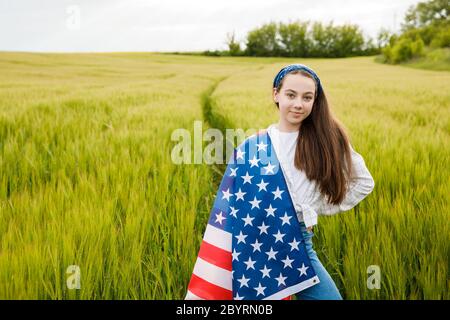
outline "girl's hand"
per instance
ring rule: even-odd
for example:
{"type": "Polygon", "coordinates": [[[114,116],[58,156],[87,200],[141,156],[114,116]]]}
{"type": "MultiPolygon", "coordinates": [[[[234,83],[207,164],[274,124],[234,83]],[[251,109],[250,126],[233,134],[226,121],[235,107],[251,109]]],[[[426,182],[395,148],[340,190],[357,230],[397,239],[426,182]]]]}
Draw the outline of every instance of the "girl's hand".
{"type": "Polygon", "coordinates": [[[308,227],[307,230],[311,232],[313,231],[313,227],[308,227]]]}

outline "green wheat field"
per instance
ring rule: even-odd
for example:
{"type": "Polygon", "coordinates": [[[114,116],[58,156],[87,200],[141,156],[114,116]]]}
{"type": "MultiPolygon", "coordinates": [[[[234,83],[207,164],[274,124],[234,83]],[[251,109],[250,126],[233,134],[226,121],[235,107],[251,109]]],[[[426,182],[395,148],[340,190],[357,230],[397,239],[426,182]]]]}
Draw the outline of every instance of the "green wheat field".
{"type": "Polygon", "coordinates": [[[171,150],[178,142],[170,139],[174,130],[184,128],[194,134],[194,121],[201,121],[203,130],[210,128],[264,128],[278,120],[278,112],[271,99],[271,81],[280,68],[289,63],[305,63],[320,75],[333,113],[346,128],[355,150],[363,156],[376,184],[373,192],[352,210],[332,216],[320,216],[313,240],[315,249],[345,299],[449,299],[450,213],[449,197],[450,129],[450,73],[379,64],[371,57],[336,59],[306,59],[211,57],[146,53],[50,54],[0,52],[0,299],[183,299],[185,294],[224,167],[204,163],[178,165],[171,162],[171,150]],[[380,289],[368,289],[368,266],[380,266],[380,289]],[[80,288],[68,287],[68,266],[79,266],[80,288]]]}

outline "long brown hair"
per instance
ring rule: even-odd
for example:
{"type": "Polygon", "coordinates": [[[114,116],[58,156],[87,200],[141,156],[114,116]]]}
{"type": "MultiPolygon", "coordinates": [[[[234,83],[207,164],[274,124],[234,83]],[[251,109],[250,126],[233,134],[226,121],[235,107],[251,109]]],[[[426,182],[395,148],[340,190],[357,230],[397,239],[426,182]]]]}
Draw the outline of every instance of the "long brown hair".
{"type": "MultiPolygon", "coordinates": [[[[345,197],[352,175],[352,164],[349,140],[344,127],[331,113],[323,88],[317,92],[317,82],[316,85],[316,95],[310,115],[302,121],[299,132],[295,154],[294,163],[296,168],[303,171],[309,180],[317,181],[321,194],[325,196],[328,203],[336,205],[341,203],[345,197]]],[[[288,74],[301,74],[314,80],[310,74],[301,70],[295,70],[288,74]]],[[[284,78],[276,89],[279,93],[283,83],[284,78]]],[[[276,102],[278,109],[280,105],[276,102]]]]}

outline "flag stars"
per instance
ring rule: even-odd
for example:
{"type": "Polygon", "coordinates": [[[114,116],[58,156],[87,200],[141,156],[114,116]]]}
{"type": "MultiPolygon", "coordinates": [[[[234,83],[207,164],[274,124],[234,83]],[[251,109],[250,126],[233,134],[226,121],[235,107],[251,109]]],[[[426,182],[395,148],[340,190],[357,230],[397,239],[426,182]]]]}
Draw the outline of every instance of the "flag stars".
{"type": "Polygon", "coordinates": [[[269,278],[270,278],[270,275],[269,274],[272,269],[267,269],[267,267],[268,266],[264,265],[264,269],[259,270],[262,272],[263,276],[262,277],[263,280],[266,276],[269,278]]]}
{"type": "Polygon", "coordinates": [[[247,236],[248,235],[244,235],[241,230],[239,235],[235,236],[238,240],[237,244],[240,244],[238,243],[243,242],[245,245],[246,241],[245,243],[245,239],[247,236]]]}
{"type": "Polygon", "coordinates": [[[258,192],[262,192],[260,191],[265,190],[267,193],[267,189],[266,188],[269,183],[263,181],[265,180],[261,179],[261,182],[258,184],[256,184],[259,188],[258,192]]]}
{"type": "Polygon", "coordinates": [[[283,277],[282,273],[280,273],[280,276],[276,278],[275,278],[278,282],[278,286],[285,285],[286,285],[285,282],[285,281],[287,278],[288,277],[283,277]]]}
{"type": "Polygon", "coordinates": [[[251,184],[251,180],[253,177],[254,176],[250,176],[248,173],[248,171],[247,171],[245,176],[242,176],[240,177],[244,179],[244,183],[243,184],[247,183],[251,184]]]}
{"type": "Polygon", "coordinates": [[[253,252],[257,251],[261,252],[260,248],[262,245],[262,243],[259,243],[257,239],[256,239],[254,243],[250,245],[253,247],[253,252]]]}
{"type": "Polygon", "coordinates": [[[274,200],[278,199],[276,198],[282,199],[281,195],[284,191],[285,190],[280,190],[278,186],[277,185],[277,190],[272,192],[274,195],[274,200]]]}
{"type": "Polygon", "coordinates": [[[284,264],[284,268],[290,267],[291,269],[292,267],[292,262],[294,261],[293,259],[289,259],[289,256],[286,256],[286,259],[282,260],[281,260],[284,264]]]}
{"type": "Polygon", "coordinates": [[[286,224],[290,225],[290,219],[293,217],[288,215],[287,214],[285,211],[285,215],[283,217],[279,217],[282,221],[282,225],[286,224]]]}
{"type": "Polygon", "coordinates": [[[244,261],[244,264],[248,265],[247,266],[246,270],[250,269],[254,269],[255,271],[254,264],[256,263],[256,259],[255,261],[250,259],[252,258],[250,256],[249,259],[246,261],[244,261]]]}
{"type": "Polygon", "coordinates": [[[222,192],[223,193],[222,200],[225,199],[229,202],[230,200],[230,196],[232,196],[232,195],[229,191],[229,187],[226,191],[222,191],[222,192]]]}
{"type": "Polygon", "coordinates": [[[277,208],[273,208],[270,203],[269,208],[265,209],[264,209],[267,213],[267,217],[270,216],[271,216],[275,217],[274,213],[276,209],[277,208]]]}
{"type": "Polygon", "coordinates": [[[274,237],[276,238],[275,243],[277,243],[279,241],[283,243],[284,242],[283,240],[283,236],[284,238],[285,234],[281,234],[279,229],[277,234],[273,234],[274,237]]]}
{"type": "Polygon", "coordinates": [[[299,241],[298,243],[294,237],[294,240],[288,244],[291,246],[291,250],[290,251],[296,250],[295,249],[299,251],[298,245],[301,243],[299,241]]]}
{"type": "Polygon", "coordinates": [[[234,218],[238,218],[237,217],[236,213],[240,210],[239,209],[235,209],[235,208],[230,206],[231,210],[230,215],[234,217],[234,218]]]}
{"type": "Polygon", "coordinates": [[[307,269],[310,267],[307,267],[303,264],[305,263],[302,263],[302,267],[301,268],[297,268],[297,269],[300,273],[300,276],[305,275],[306,277],[307,273],[307,269]]]}
{"type": "Polygon", "coordinates": [[[234,168],[230,168],[231,172],[229,176],[232,177],[234,177],[232,176],[236,177],[237,173],[236,173],[238,169],[237,166],[236,168],[232,169],[234,168]]]}
{"type": "Polygon", "coordinates": [[[248,225],[253,226],[252,224],[252,220],[256,219],[249,216],[251,215],[247,214],[246,218],[240,218],[245,221],[244,227],[248,225]]]}
{"type": "Polygon", "coordinates": [[[257,296],[262,295],[264,296],[265,295],[264,293],[264,289],[265,291],[266,287],[263,287],[260,282],[259,283],[258,287],[253,288],[257,291],[257,296]]]}
{"type": "Polygon", "coordinates": [[[216,218],[215,222],[217,223],[218,221],[220,225],[222,225],[222,221],[226,219],[226,218],[222,216],[223,212],[221,210],[219,214],[216,214],[216,218]]]}
{"type": "Polygon", "coordinates": [[[244,157],[243,157],[245,153],[246,152],[243,152],[240,148],[239,150],[238,148],[237,153],[236,159],[240,159],[244,160],[244,157]]]}
{"type": "Polygon", "coordinates": [[[242,297],[238,295],[240,294],[236,293],[236,297],[235,295],[234,300],[243,300],[244,297],[242,295],[242,297]]]}
{"type": "Polygon", "coordinates": [[[235,251],[237,250],[233,249],[232,257],[232,261],[237,260],[235,261],[239,261],[238,256],[242,253],[235,251]]]}
{"type": "Polygon", "coordinates": [[[252,159],[250,160],[249,161],[251,165],[250,168],[254,167],[254,166],[258,167],[258,163],[260,160],[261,159],[257,159],[255,155],[254,155],[252,159]]]}
{"type": "Polygon", "coordinates": [[[271,164],[269,160],[269,164],[265,167],[263,167],[266,171],[265,175],[266,174],[270,174],[268,173],[275,174],[274,171],[273,171],[276,166],[271,164]]]}
{"type": "Polygon", "coordinates": [[[267,152],[266,147],[269,145],[263,143],[265,142],[261,141],[259,144],[256,144],[257,148],[258,148],[257,151],[263,150],[267,152]]]}
{"type": "Polygon", "coordinates": [[[244,286],[249,287],[248,284],[248,280],[249,282],[250,278],[245,278],[245,277],[243,274],[241,279],[238,279],[236,280],[240,282],[240,288],[242,288],[244,286]]]}
{"type": "Polygon", "coordinates": [[[270,226],[266,226],[263,221],[262,224],[259,226],[258,227],[260,230],[260,236],[263,233],[269,234],[267,232],[267,230],[269,227],[270,226]]]}
{"type": "Polygon", "coordinates": [[[247,192],[242,192],[241,188],[238,189],[240,190],[236,193],[235,194],[237,198],[236,197],[236,201],[240,200],[244,201],[244,196],[246,193],[247,192]]]}
{"type": "Polygon", "coordinates": [[[263,200],[257,200],[257,199],[255,195],[254,200],[250,201],[249,201],[252,205],[251,209],[255,208],[255,207],[259,209],[259,203],[263,200]]]}
{"type": "Polygon", "coordinates": [[[269,252],[266,252],[266,253],[268,256],[268,260],[269,262],[271,258],[272,259],[276,260],[276,255],[278,252],[279,251],[274,251],[272,247],[271,248],[269,252]]]}

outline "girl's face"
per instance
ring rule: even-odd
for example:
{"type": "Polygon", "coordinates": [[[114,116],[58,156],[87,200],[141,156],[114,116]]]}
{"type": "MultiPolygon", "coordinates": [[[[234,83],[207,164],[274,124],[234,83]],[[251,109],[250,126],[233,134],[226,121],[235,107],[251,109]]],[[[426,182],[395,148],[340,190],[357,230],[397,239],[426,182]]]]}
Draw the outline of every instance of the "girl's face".
{"type": "Polygon", "coordinates": [[[315,91],[315,84],[314,80],[301,74],[288,74],[284,77],[282,86],[278,93],[274,87],[273,95],[274,101],[279,103],[280,118],[279,123],[279,129],[283,131],[292,131],[299,130],[302,121],[310,115],[314,101],[315,91]]]}

